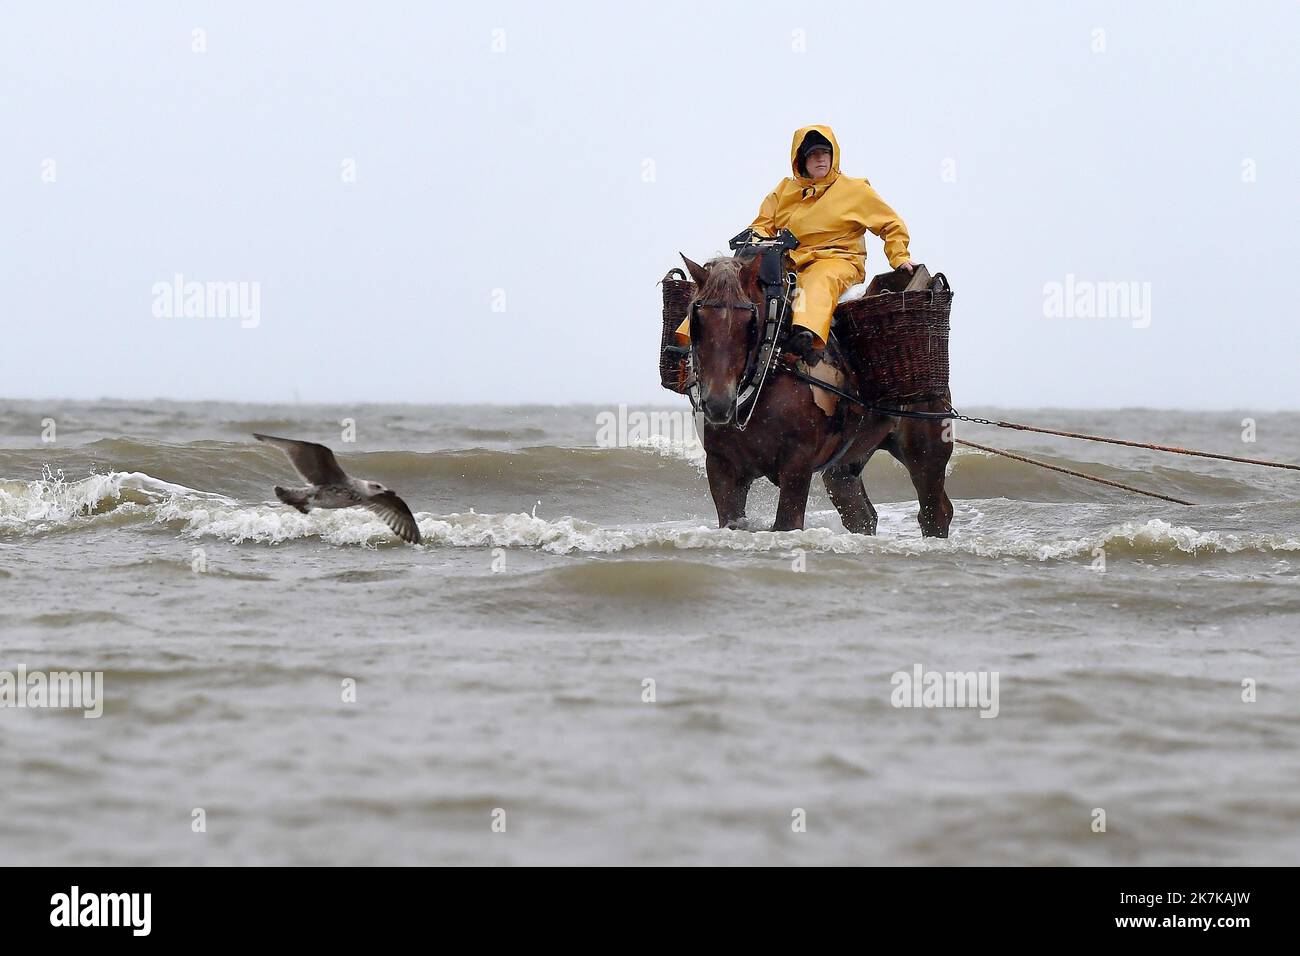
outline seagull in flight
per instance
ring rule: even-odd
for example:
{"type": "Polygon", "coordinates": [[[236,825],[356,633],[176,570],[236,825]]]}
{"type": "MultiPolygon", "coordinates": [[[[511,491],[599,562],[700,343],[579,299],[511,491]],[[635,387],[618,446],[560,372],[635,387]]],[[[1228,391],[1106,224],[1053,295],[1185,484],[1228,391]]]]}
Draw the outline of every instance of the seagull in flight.
{"type": "Polygon", "coordinates": [[[331,509],[363,507],[379,516],[398,537],[411,544],[419,544],[422,540],[415,518],[406,503],[392,491],[378,482],[351,478],[340,467],[332,451],[324,445],[254,433],[255,439],[284,451],[297,473],[310,484],[306,487],[288,489],[277,486],[273,489],[278,499],[305,514],[314,508],[331,509]]]}

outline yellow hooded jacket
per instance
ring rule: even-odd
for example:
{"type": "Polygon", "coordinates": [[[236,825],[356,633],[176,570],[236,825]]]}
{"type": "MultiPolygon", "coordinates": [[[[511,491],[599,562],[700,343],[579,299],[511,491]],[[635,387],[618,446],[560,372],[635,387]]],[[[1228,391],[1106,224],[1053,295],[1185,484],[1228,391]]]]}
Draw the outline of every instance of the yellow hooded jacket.
{"type": "Polygon", "coordinates": [[[833,131],[826,125],[813,125],[798,129],[794,134],[791,149],[792,176],[782,180],[763,202],[758,216],[750,226],[756,231],[771,238],[782,228],[788,228],[800,241],[800,246],[790,254],[796,269],[801,270],[814,260],[840,258],[852,261],[864,276],[866,253],[864,234],[866,230],[884,239],[884,249],[891,268],[909,260],[909,235],[903,221],[864,178],[849,178],[840,172],[840,149],[833,131]],[[807,134],[813,131],[820,133],[832,144],[831,171],[819,181],[800,175],[798,150],[807,134]]]}

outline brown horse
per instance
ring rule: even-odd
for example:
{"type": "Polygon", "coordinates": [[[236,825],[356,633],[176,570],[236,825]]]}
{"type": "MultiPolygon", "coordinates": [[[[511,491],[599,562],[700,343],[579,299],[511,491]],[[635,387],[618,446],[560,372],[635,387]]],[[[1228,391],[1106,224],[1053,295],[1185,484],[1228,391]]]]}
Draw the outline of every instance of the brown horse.
{"type": "MultiPolygon", "coordinates": [[[[762,294],[758,281],[758,256],[746,261],[723,256],[701,266],[682,256],[697,288],[697,306],[692,338],[704,423],[702,443],[706,453],[706,471],[721,528],[743,527],[749,488],[760,475],[779,487],[780,493],[773,531],[802,530],[812,475],[821,469],[824,485],[847,531],[874,535],[878,517],[861,480],[864,466],[878,448],[888,452],[908,469],[920,503],[918,518],[924,536],[946,537],[954,509],[944,489],[945,471],[953,446],[944,436],[944,421],[901,418],[869,411],[842,399],[828,417],[813,399],[812,386],[778,369],[770,373],[744,430],[737,427],[736,396],[753,341],[754,303],[761,313],[762,294]]],[[[839,353],[833,336],[823,358],[844,373],[851,393],[862,394],[852,371],[839,353]]],[[[897,406],[901,409],[940,412],[950,409],[948,393],[933,400],[897,406]]]]}

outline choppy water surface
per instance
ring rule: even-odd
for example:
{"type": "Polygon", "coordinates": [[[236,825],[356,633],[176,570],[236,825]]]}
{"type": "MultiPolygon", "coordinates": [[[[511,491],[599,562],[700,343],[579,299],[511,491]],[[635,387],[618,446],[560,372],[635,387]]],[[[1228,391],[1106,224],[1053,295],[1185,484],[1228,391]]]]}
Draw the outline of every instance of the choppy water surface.
{"type": "MultiPolygon", "coordinates": [[[[885,457],[868,466],[868,491],[882,514],[878,537],[846,534],[817,481],[805,532],[718,531],[696,448],[672,439],[597,448],[597,407],[264,406],[110,402],[0,402],[0,670],[103,670],[106,702],[98,721],[65,711],[0,709],[0,863],[583,863],[1194,864],[1300,862],[1299,474],[970,426],[958,435],[1198,502],[1188,509],[962,449],[954,457],[948,486],[957,509],[950,541],[922,540],[906,472],[885,457]],[[414,509],[427,544],[407,548],[364,511],[299,514],[275,502],[270,488],[294,480],[282,454],[251,441],[253,430],[330,443],[351,473],[393,486],[414,509]],[[919,664],[927,670],[999,672],[999,712],[891,707],[891,675],[919,664]],[[356,443],[340,441],[342,418],[356,421],[356,443]],[[1106,833],[1092,833],[1093,808],[1106,810],[1106,833]],[[192,833],[193,809],[206,811],[207,833],[192,833]],[[806,811],[807,832],[791,832],[793,809],[806,811]],[[494,809],[505,809],[506,833],[492,832],[494,809]],[[1257,701],[1241,701],[1245,679],[1257,682],[1257,701]],[[341,701],[346,678],[356,680],[356,702],[341,701]],[[43,419],[55,421],[55,441],[42,442],[43,419]]],[[[1265,458],[1300,462],[1300,414],[999,410],[1000,417],[1265,458]],[[1243,416],[1256,418],[1257,442],[1241,441],[1243,416]]],[[[749,511],[759,527],[775,512],[775,488],[757,485],[749,511]]]]}

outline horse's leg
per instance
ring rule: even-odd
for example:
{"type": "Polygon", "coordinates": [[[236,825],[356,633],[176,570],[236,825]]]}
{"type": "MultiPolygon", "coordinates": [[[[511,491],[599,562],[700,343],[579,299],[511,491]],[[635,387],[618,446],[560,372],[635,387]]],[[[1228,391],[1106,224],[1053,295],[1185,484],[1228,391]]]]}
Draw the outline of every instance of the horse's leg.
{"type": "Polygon", "coordinates": [[[876,533],[878,519],[876,510],[868,498],[861,475],[865,462],[858,464],[840,464],[825,470],[822,477],[825,488],[840,516],[845,529],[853,533],[872,535],[876,533]]]}
{"type": "Polygon", "coordinates": [[[844,526],[849,532],[873,535],[877,532],[878,517],[866,491],[862,475],[866,465],[877,448],[890,439],[896,420],[875,416],[869,416],[855,426],[859,431],[845,458],[838,464],[823,471],[823,482],[832,501],[839,513],[844,526]]]}
{"type": "Polygon", "coordinates": [[[778,531],[801,530],[804,526],[805,513],[812,475],[812,468],[808,462],[802,460],[786,465],[779,474],[780,495],[773,530],[778,531]]]}
{"type": "Polygon", "coordinates": [[[946,467],[952,452],[952,443],[944,440],[944,423],[940,421],[928,421],[911,419],[902,422],[885,447],[908,471],[917,494],[919,503],[918,520],[924,537],[947,537],[954,509],[944,487],[946,467]]]}
{"type": "Polygon", "coordinates": [[[711,493],[717,510],[719,528],[739,528],[744,521],[748,493],[754,477],[744,477],[726,458],[710,454],[706,458],[706,470],[711,493]]]}

